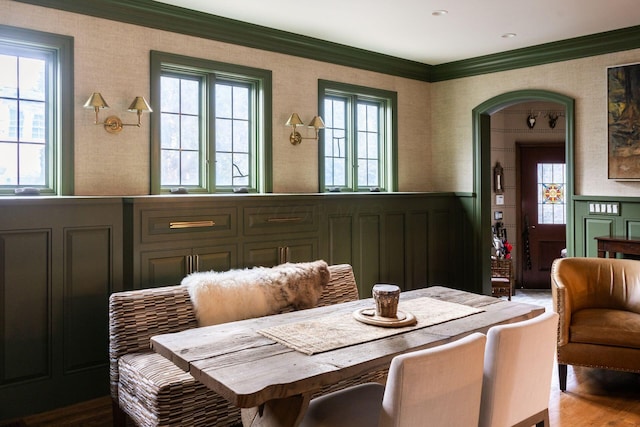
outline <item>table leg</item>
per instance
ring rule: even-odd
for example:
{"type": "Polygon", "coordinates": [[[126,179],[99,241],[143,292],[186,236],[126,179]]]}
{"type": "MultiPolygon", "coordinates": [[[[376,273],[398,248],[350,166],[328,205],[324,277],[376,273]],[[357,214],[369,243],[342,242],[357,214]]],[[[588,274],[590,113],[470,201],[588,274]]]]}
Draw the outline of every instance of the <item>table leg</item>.
{"type": "Polygon", "coordinates": [[[259,407],[249,408],[241,408],[242,423],[244,427],[295,427],[299,425],[306,411],[310,401],[310,394],[304,394],[269,401],[259,407]]]}

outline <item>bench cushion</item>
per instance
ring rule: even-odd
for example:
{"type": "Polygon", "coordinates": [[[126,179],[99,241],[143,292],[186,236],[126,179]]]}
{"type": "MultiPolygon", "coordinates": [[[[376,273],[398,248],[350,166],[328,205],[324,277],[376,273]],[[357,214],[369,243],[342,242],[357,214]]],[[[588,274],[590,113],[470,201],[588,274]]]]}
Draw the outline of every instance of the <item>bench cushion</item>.
{"type": "Polygon", "coordinates": [[[573,314],[570,329],[570,342],[586,343],[591,344],[615,346],[640,349],[640,314],[628,311],[620,310],[596,308],[579,310],[573,314]]]}

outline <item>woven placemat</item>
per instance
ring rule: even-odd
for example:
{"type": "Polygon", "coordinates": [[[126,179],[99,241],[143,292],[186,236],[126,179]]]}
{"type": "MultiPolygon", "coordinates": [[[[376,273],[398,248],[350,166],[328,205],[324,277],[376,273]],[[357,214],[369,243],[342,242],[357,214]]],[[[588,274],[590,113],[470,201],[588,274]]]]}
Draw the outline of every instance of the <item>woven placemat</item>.
{"type": "Polygon", "coordinates": [[[412,326],[396,328],[386,328],[365,324],[356,320],[351,313],[345,313],[329,315],[318,319],[274,326],[257,331],[262,335],[297,351],[310,355],[379,339],[426,327],[475,314],[485,310],[460,304],[443,301],[427,297],[404,301],[400,301],[398,309],[412,313],[417,319],[417,323],[412,326]]]}

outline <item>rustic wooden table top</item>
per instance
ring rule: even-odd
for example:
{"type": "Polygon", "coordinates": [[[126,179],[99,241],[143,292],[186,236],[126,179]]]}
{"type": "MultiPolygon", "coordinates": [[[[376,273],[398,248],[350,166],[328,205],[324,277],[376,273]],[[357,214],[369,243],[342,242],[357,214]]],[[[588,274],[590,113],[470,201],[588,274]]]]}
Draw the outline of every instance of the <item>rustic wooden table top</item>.
{"type": "Polygon", "coordinates": [[[225,397],[234,405],[245,408],[254,407],[270,400],[308,393],[329,384],[389,365],[394,356],[407,351],[431,347],[455,340],[472,332],[486,332],[493,325],[518,321],[534,317],[542,313],[545,308],[521,303],[509,302],[486,296],[437,286],[402,293],[401,301],[425,296],[485,309],[481,313],[398,335],[309,356],[277,343],[261,335],[257,331],[271,326],[291,323],[342,312],[351,313],[357,309],[372,306],[372,298],[329,306],[193,329],[177,333],[156,336],[151,339],[152,348],[192,375],[208,387],[225,397]]]}

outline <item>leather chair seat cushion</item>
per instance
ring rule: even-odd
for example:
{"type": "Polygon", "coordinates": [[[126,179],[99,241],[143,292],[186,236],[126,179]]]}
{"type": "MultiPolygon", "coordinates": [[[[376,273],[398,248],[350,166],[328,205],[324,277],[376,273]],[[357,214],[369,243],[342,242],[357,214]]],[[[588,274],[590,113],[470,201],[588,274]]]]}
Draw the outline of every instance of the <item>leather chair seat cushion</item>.
{"type": "Polygon", "coordinates": [[[622,310],[595,308],[579,310],[572,315],[570,329],[570,342],[624,347],[640,349],[640,314],[628,311],[622,310]]]}

